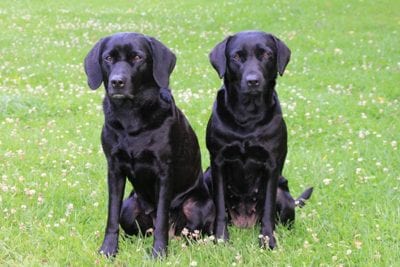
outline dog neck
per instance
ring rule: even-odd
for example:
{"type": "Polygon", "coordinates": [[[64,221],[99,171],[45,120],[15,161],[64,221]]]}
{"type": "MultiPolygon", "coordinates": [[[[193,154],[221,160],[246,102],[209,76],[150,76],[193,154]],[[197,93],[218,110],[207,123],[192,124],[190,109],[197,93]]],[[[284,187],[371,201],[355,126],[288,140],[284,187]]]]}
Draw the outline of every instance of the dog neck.
{"type": "MultiPolygon", "coordinates": [[[[161,95],[160,88],[153,87],[155,88],[147,88],[142,91],[142,93],[138,94],[132,99],[124,99],[119,102],[112,100],[107,96],[104,98],[103,103],[104,114],[107,119],[105,121],[113,128],[120,128],[125,129],[131,132],[136,132],[143,128],[147,128],[155,124],[162,123],[165,119],[167,117],[172,115],[172,101],[168,102],[165,96],[161,95]]],[[[165,91],[161,91],[164,95],[165,91]]]]}
{"type": "Polygon", "coordinates": [[[228,88],[225,86],[226,90],[225,99],[224,98],[225,105],[228,110],[239,124],[245,124],[248,122],[252,122],[262,120],[270,116],[275,105],[274,94],[275,80],[271,80],[265,87],[263,91],[260,95],[247,95],[240,92],[239,85],[236,84],[228,88]]]}

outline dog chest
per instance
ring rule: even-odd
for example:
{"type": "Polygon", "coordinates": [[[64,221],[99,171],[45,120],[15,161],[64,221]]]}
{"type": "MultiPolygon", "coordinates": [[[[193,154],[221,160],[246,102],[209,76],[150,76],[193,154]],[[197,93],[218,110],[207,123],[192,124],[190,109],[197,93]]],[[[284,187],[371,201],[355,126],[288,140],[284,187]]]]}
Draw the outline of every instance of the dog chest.
{"type": "Polygon", "coordinates": [[[252,142],[249,140],[244,141],[235,141],[225,145],[220,149],[219,153],[219,157],[224,164],[229,164],[233,163],[236,164],[246,171],[250,171],[258,169],[268,167],[267,165],[270,164],[270,151],[265,147],[260,144],[260,142],[252,142]]]}
{"type": "Polygon", "coordinates": [[[221,149],[220,155],[222,160],[221,168],[226,184],[229,184],[232,190],[239,194],[252,194],[253,188],[258,188],[260,183],[264,180],[263,177],[266,177],[266,170],[270,162],[270,154],[264,147],[257,145],[251,145],[247,142],[234,142],[221,149]]]}
{"type": "Polygon", "coordinates": [[[110,155],[114,160],[122,171],[129,177],[133,177],[138,178],[142,176],[147,176],[160,175],[162,165],[166,164],[165,159],[170,157],[170,152],[167,135],[154,131],[152,132],[145,132],[133,136],[126,132],[120,133],[111,146],[110,155]]]}

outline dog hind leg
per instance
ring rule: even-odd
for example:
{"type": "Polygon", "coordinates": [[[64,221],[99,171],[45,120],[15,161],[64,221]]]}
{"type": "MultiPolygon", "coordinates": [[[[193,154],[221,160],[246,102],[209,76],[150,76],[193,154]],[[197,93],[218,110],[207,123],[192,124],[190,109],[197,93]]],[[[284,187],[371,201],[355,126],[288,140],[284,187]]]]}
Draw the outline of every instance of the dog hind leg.
{"type": "Polygon", "coordinates": [[[140,203],[140,201],[135,193],[131,193],[131,194],[128,198],[124,200],[122,205],[120,217],[120,224],[125,233],[129,236],[133,235],[137,235],[140,233],[144,235],[148,233],[148,232],[153,226],[153,221],[150,215],[146,215],[140,203]]]}

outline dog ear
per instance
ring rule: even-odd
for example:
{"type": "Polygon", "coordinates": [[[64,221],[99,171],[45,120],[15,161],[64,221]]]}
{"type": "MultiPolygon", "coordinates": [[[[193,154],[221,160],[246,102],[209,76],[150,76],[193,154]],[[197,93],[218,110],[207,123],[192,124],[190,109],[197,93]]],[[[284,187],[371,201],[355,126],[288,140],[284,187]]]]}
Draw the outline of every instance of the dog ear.
{"type": "Polygon", "coordinates": [[[226,51],[226,46],[230,38],[230,36],[223,41],[216,45],[210,53],[209,55],[209,59],[212,65],[219,75],[220,78],[223,78],[226,72],[226,68],[227,62],[225,53],[226,51]]]}
{"type": "Polygon", "coordinates": [[[159,41],[154,38],[150,37],[149,41],[152,52],[153,70],[153,76],[155,81],[160,88],[169,88],[169,78],[175,66],[176,62],[176,56],[172,51],[159,41]]]}
{"type": "Polygon", "coordinates": [[[100,53],[102,45],[104,39],[102,39],[98,41],[85,58],[84,63],[85,72],[87,76],[88,82],[89,87],[93,90],[95,90],[100,87],[101,83],[103,82],[103,78],[102,73],[100,62],[100,53]]]}
{"type": "Polygon", "coordinates": [[[286,46],[286,44],[276,37],[274,37],[276,45],[277,51],[277,65],[279,74],[282,76],[286,67],[289,62],[291,53],[290,49],[286,46]]]}

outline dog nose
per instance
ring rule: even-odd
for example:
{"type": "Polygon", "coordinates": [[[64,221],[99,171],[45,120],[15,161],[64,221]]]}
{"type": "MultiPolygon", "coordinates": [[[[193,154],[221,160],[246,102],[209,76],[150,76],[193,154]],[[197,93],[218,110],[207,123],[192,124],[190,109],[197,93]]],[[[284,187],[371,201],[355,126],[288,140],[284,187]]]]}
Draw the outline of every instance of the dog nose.
{"type": "Polygon", "coordinates": [[[118,75],[119,76],[113,76],[111,80],[111,84],[114,89],[120,89],[124,87],[126,82],[124,78],[118,75]]]}
{"type": "Polygon", "coordinates": [[[257,75],[253,74],[249,74],[248,76],[247,74],[246,81],[248,86],[251,87],[256,87],[260,85],[260,81],[257,75]]]}

